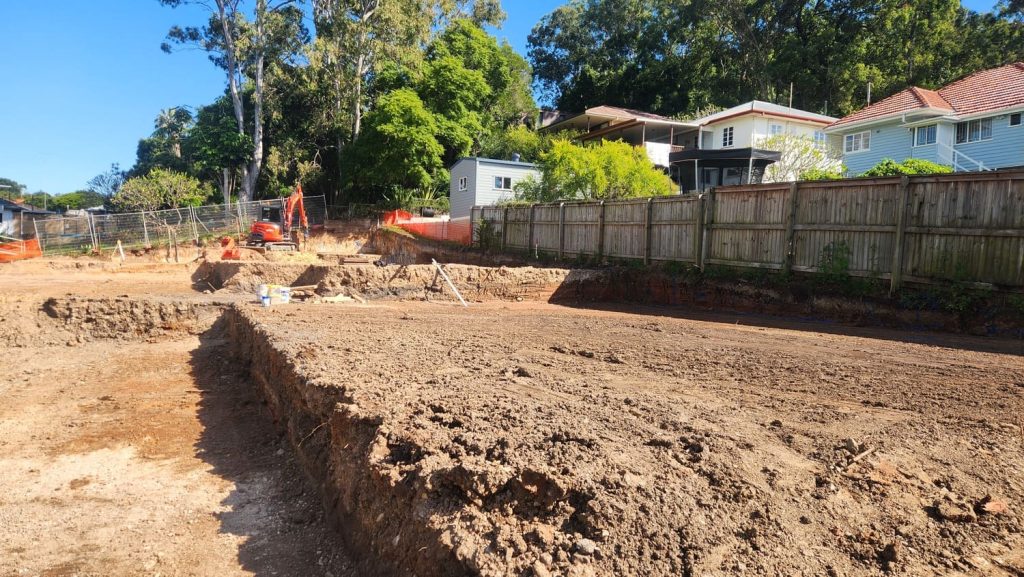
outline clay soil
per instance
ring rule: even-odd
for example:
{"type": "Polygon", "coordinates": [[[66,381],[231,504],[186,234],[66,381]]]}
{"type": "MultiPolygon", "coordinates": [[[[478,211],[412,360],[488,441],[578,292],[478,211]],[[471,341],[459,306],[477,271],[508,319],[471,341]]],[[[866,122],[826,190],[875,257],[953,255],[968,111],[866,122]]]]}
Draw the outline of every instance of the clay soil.
{"type": "MultiPolygon", "coordinates": [[[[264,333],[304,383],[336,397],[353,421],[377,423],[377,438],[348,462],[362,462],[395,491],[391,516],[407,507],[468,574],[499,575],[1018,575],[1024,573],[1024,430],[1021,425],[1024,366],[1019,342],[780,323],[770,318],[719,315],[688,318],[685,310],[635,309],[620,312],[572,309],[534,303],[481,305],[467,310],[440,304],[405,304],[341,309],[322,305],[278,310],[243,307],[242,316],[264,333]]],[[[364,527],[381,541],[409,539],[410,526],[364,527]]],[[[331,422],[342,434],[348,424],[331,422]]],[[[437,553],[424,544],[423,557],[437,553]]]]}
{"type": "MultiPolygon", "coordinates": [[[[663,308],[567,308],[539,302],[500,302],[500,290],[466,310],[447,302],[390,301],[348,305],[302,304],[259,310],[243,295],[208,293],[194,282],[195,267],[142,264],[126,267],[69,261],[23,263],[0,270],[0,336],[8,339],[0,369],[0,575],[370,575],[392,568],[394,573],[428,575],[1024,575],[1024,348],[1016,341],[790,322],[775,318],[663,308]],[[70,326],[39,312],[45,298],[187,301],[218,311],[230,307],[288,361],[279,367],[359,419],[374,437],[367,447],[325,445],[329,428],[310,429],[310,444],[340,454],[322,459],[366,469],[330,471],[331,476],[372,475],[389,493],[387,513],[359,523],[336,517],[338,496],[316,482],[317,466],[281,434],[281,413],[272,412],[223,326],[203,321],[139,335],[73,338],[96,324],[85,318],[70,326]],[[402,550],[402,561],[367,558],[402,550]]],[[[349,497],[355,510],[374,496],[349,497]]]]}

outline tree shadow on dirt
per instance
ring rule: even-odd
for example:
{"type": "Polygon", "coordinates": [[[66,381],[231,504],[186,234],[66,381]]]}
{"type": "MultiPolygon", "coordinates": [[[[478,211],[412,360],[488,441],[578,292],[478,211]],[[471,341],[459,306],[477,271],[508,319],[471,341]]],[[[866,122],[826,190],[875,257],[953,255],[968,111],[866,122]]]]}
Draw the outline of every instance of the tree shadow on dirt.
{"type": "Polygon", "coordinates": [[[742,325],[763,328],[821,333],[840,336],[848,336],[959,349],[977,352],[1024,355],[1024,339],[1005,337],[985,337],[937,331],[932,327],[890,328],[870,319],[863,320],[868,326],[862,326],[826,318],[769,313],[729,308],[711,309],[697,303],[651,304],[579,294],[578,287],[567,282],[560,286],[549,299],[549,303],[572,308],[664,317],[730,325],[742,325]]]}
{"type": "Polygon", "coordinates": [[[250,384],[246,366],[232,360],[223,317],[200,337],[200,346],[190,354],[191,373],[201,394],[198,412],[204,430],[195,446],[197,456],[209,464],[214,472],[234,486],[222,503],[224,510],[215,514],[222,533],[239,538],[238,561],[241,568],[258,576],[287,576],[332,575],[336,577],[354,577],[356,573],[339,535],[328,526],[318,494],[312,483],[299,467],[285,438],[280,435],[268,410],[260,401],[255,387],[250,384]]]}

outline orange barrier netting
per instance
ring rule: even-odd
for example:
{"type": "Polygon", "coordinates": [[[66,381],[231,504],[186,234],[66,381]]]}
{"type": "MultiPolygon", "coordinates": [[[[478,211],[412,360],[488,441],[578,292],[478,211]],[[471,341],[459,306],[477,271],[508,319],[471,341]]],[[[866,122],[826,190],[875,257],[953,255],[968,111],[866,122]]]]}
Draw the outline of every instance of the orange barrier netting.
{"type": "Polygon", "coordinates": [[[10,242],[4,243],[0,243],[0,262],[9,262],[37,257],[41,257],[42,253],[37,239],[10,242]]]}
{"type": "Polygon", "coordinates": [[[469,218],[449,220],[417,218],[406,218],[389,224],[393,224],[416,235],[435,240],[454,242],[465,245],[472,245],[472,228],[469,218]]]}

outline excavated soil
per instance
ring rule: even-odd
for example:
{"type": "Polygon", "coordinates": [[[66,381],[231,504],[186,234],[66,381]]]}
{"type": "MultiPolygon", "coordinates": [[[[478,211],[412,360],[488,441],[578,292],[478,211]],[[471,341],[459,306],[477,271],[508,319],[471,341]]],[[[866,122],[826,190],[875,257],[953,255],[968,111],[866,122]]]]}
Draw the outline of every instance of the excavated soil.
{"type": "Polygon", "coordinates": [[[0,392],[0,575],[538,575],[953,575],[1014,576],[1024,574],[1024,343],[1016,341],[790,321],[775,317],[650,307],[603,310],[568,308],[533,301],[626,300],[656,289],[605,288],[608,272],[446,266],[473,306],[463,310],[430,266],[332,266],[269,262],[122,266],[93,261],[22,264],[0,270],[0,335],[6,345],[0,392]],[[249,303],[257,285],[317,284],[319,294],[355,293],[382,301],[366,304],[300,304],[263,309],[249,303]]]}
{"type": "MultiPolygon", "coordinates": [[[[408,299],[454,301],[456,297],[432,265],[316,265],[234,262],[203,263],[193,276],[197,286],[211,286],[224,293],[255,295],[260,284],[278,284],[290,286],[316,285],[318,293],[331,296],[341,293],[354,293],[370,299],[408,299]]],[[[445,265],[445,270],[465,299],[474,301],[495,300],[546,300],[557,291],[571,271],[565,269],[486,267],[467,265],[445,265]]]]}
{"type": "Polygon", "coordinates": [[[600,313],[533,304],[488,305],[466,310],[440,305],[406,303],[345,309],[323,305],[274,309],[240,306],[229,312],[233,344],[254,373],[307,470],[321,482],[332,514],[343,522],[349,545],[408,575],[1018,575],[1024,572],[1024,462],[1022,421],[1024,374],[1020,343],[871,330],[818,332],[816,325],[746,326],[722,317],[701,321],[667,317],[664,308],[600,313]]]}

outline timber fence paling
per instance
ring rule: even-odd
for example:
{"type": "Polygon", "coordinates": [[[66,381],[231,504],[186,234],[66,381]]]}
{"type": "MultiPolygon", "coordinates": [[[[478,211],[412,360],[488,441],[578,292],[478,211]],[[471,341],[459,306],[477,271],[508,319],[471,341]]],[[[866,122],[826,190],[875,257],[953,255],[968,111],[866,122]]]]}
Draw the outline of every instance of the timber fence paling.
{"type": "Polygon", "coordinates": [[[584,255],[643,260],[688,262],[702,268],[706,264],[816,273],[827,267],[829,272],[889,280],[894,292],[904,281],[921,283],[959,281],[990,284],[1015,289],[1024,288],[1024,169],[992,172],[903,177],[869,178],[721,187],[706,194],[595,202],[574,202],[474,209],[474,223],[485,216],[503,236],[505,250],[536,250],[566,258],[584,255]]]}

